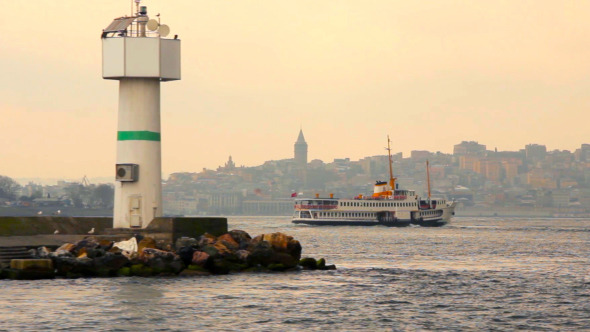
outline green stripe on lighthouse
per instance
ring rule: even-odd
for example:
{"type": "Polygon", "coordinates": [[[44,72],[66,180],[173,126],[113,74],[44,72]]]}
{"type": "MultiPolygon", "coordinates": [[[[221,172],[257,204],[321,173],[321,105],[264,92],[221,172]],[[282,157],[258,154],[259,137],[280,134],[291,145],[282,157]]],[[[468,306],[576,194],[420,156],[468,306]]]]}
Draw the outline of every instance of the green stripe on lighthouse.
{"type": "Polygon", "coordinates": [[[118,131],[117,136],[117,141],[136,140],[159,141],[161,140],[161,136],[160,133],[156,132],[146,131],[118,131]]]}

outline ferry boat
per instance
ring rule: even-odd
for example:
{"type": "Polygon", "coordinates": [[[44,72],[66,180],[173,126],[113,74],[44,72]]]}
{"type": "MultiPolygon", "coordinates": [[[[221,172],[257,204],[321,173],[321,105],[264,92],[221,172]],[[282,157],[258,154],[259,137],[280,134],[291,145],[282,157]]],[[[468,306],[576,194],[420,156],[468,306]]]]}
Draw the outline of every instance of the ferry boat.
{"type": "Polygon", "coordinates": [[[321,198],[318,194],[313,198],[296,198],[292,223],[298,224],[321,225],[345,225],[364,226],[381,225],[399,227],[414,225],[426,227],[439,227],[448,223],[453,215],[456,202],[449,202],[444,199],[432,199],[430,193],[429,165],[427,161],[428,198],[424,199],[416,195],[415,191],[399,189],[396,183],[396,179],[393,175],[390,141],[388,136],[389,171],[390,177],[389,182],[377,181],[374,186],[374,193],[368,197],[361,195],[351,199],[334,198],[332,193],[329,198],[321,198]]]}

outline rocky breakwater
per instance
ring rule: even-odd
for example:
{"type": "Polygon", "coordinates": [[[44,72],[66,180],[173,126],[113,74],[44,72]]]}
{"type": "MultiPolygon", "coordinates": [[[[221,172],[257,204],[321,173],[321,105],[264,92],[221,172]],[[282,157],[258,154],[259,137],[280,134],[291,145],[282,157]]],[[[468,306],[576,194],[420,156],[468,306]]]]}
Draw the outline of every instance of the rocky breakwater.
{"type": "MultiPolygon", "coordinates": [[[[262,234],[253,238],[245,231],[233,230],[218,237],[206,234],[196,238],[179,238],[174,247],[158,248],[153,238],[136,236],[124,241],[116,242],[90,237],[76,243],[66,243],[53,252],[44,247],[39,248],[32,254],[39,259],[50,259],[54,268],[55,276],[68,278],[89,277],[140,276],[184,276],[252,272],[291,271],[317,269],[335,269],[335,265],[326,265],[324,259],[301,258],[302,247],[299,242],[292,237],[281,233],[262,234]]],[[[0,277],[11,277],[8,270],[0,273],[0,277]]]]}

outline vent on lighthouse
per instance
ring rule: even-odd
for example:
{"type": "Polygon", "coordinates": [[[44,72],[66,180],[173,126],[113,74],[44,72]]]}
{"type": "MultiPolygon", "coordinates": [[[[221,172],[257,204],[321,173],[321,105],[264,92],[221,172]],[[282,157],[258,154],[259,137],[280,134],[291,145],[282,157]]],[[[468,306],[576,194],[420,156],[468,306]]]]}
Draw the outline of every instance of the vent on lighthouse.
{"type": "Polygon", "coordinates": [[[139,170],[139,165],[135,164],[117,164],[116,167],[116,180],[122,182],[134,182],[138,180],[139,170]]]}

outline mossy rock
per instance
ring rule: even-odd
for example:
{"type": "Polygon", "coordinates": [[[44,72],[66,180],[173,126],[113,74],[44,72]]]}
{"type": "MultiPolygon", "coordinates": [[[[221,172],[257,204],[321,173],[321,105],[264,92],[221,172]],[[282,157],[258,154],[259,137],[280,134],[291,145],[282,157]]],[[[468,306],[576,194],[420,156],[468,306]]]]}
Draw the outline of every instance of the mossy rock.
{"type": "MultiPolygon", "coordinates": [[[[316,269],[317,267],[317,262],[314,258],[310,257],[305,257],[307,258],[304,258],[299,261],[299,265],[304,268],[309,269],[316,269]]],[[[325,262],[324,263],[325,265],[325,262]]]]}
{"type": "Polygon", "coordinates": [[[288,269],[289,267],[279,263],[274,263],[276,264],[270,264],[268,265],[268,269],[272,271],[284,271],[288,269]]]}
{"type": "Polygon", "coordinates": [[[179,273],[178,276],[183,277],[205,276],[211,275],[212,273],[207,270],[203,269],[203,271],[197,270],[191,270],[187,268],[179,273]]]}
{"type": "Polygon", "coordinates": [[[237,272],[242,270],[247,267],[244,264],[240,264],[230,261],[222,259],[215,259],[211,267],[211,271],[215,274],[227,274],[231,272],[237,272]]]}
{"type": "Polygon", "coordinates": [[[3,279],[5,279],[7,277],[3,268],[2,270],[0,267],[0,280],[3,279]]]}
{"type": "Polygon", "coordinates": [[[129,267],[121,267],[117,272],[118,275],[121,276],[127,276],[127,277],[131,276],[131,268],[129,267]]]}
{"type": "Polygon", "coordinates": [[[76,279],[81,278],[84,276],[80,273],[78,273],[69,271],[65,273],[64,277],[68,279],[76,279]]]}
{"type": "Polygon", "coordinates": [[[102,267],[101,268],[97,268],[95,272],[96,276],[101,277],[112,277],[117,275],[117,270],[113,270],[108,268],[102,267]]]}
{"type": "Polygon", "coordinates": [[[271,271],[266,267],[260,266],[252,266],[254,267],[250,267],[243,270],[240,272],[258,273],[263,272],[267,272],[271,271]]]}
{"type": "Polygon", "coordinates": [[[5,271],[7,279],[18,280],[32,280],[51,279],[55,279],[55,274],[53,271],[39,270],[24,270],[10,269],[6,269],[5,271]]]}
{"type": "Polygon", "coordinates": [[[336,266],[333,264],[329,265],[325,265],[325,266],[320,269],[322,270],[336,270],[336,266]]]}
{"type": "Polygon", "coordinates": [[[326,262],[324,258],[320,258],[317,262],[317,267],[318,269],[322,269],[325,268],[326,264],[326,262]]]}
{"type": "Polygon", "coordinates": [[[203,267],[194,264],[190,264],[187,268],[188,270],[202,272],[209,272],[208,270],[203,267]]]}
{"type": "Polygon", "coordinates": [[[152,268],[146,266],[142,264],[136,264],[131,266],[130,271],[131,269],[131,275],[135,276],[148,277],[153,275],[154,274],[152,268]]]}

